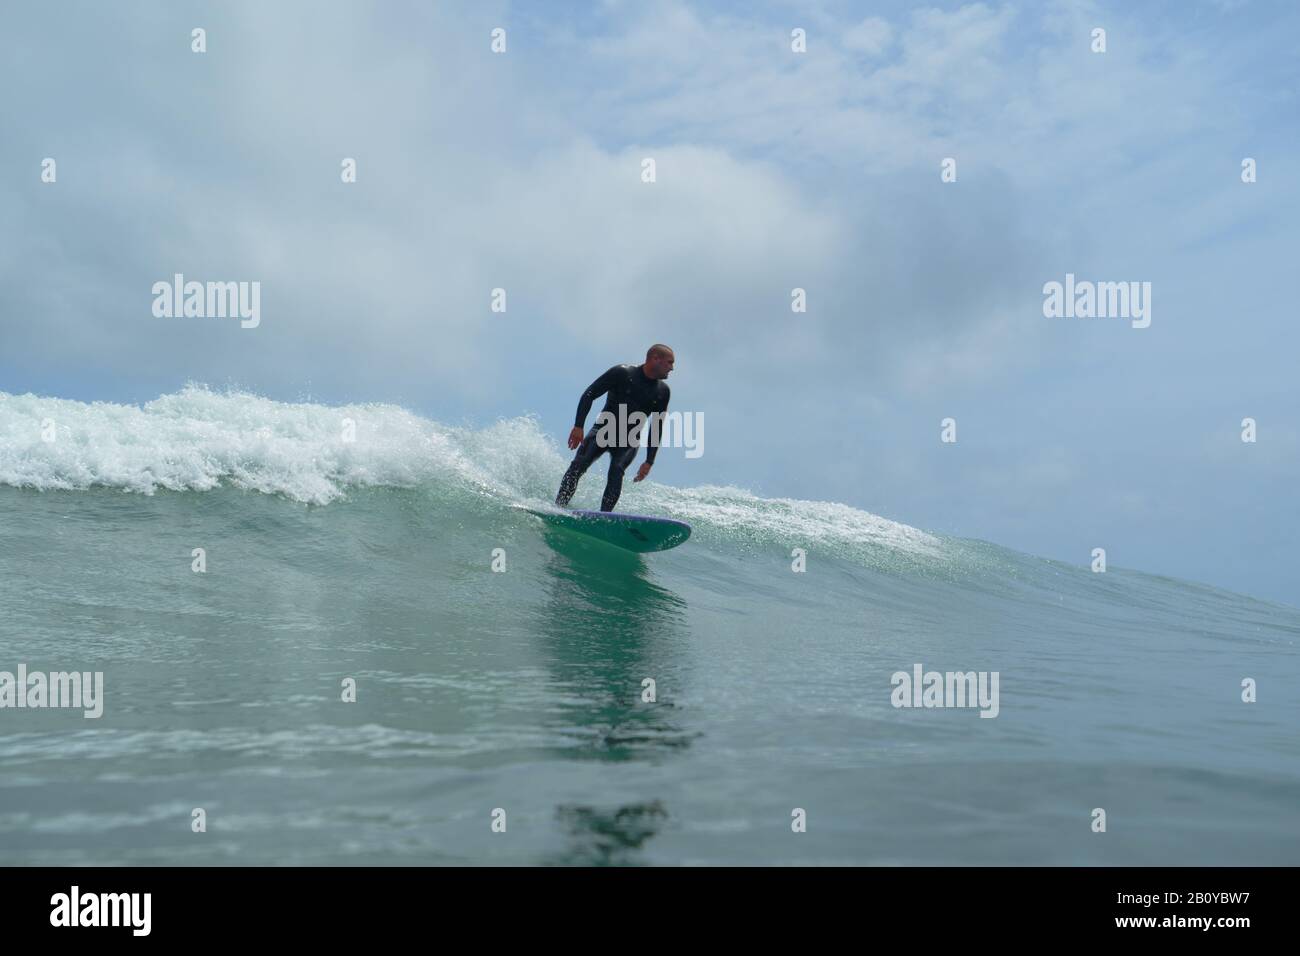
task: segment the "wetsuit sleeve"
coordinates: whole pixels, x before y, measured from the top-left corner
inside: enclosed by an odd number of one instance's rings
[[[575,418],[575,427],[581,429],[585,428],[585,420],[595,399],[609,391],[616,381],[615,377],[619,371],[619,366],[614,366],[597,378],[581,395]]]
[[[648,428],[649,434],[647,441],[647,450],[646,461],[647,465],[653,465],[657,455],[660,432],[662,425],[662,417],[659,418],[659,428]],[[652,416],[661,416],[667,411],[670,395],[668,387],[664,384],[664,395],[662,405]]]

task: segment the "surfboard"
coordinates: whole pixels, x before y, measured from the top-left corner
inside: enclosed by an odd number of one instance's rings
[[[683,522],[666,518],[585,510],[555,511],[526,508],[528,512],[537,516],[554,526],[561,527],[587,535],[633,552],[644,553],[671,549],[686,541],[692,532],[690,526]]]

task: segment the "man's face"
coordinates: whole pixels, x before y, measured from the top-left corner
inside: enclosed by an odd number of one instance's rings
[[[666,355],[657,355],[651,358],[649,363],[651,368],[651,377],[657,380],[666,379],[674,367],[674,356],[670,353]]]

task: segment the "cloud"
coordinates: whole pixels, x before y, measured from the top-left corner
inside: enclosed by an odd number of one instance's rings
[[[893,38],[893,30],[888,22],[878,17],[869,17],[847,30],[843,36],[842,43],[848,49],[871,56],[879,56],[888,48]]]
[[[1245,406],[1277,435],[1292,389],[1295,334],[1276,302],[1294,235],[1295,181],[1286,165],[1296,146],[1285,43],[1294,12],[1262,28],[1252,17],[1159,19],[1137,7],[1061,1],[1047,6],[978,3],[838,19],[831,4],[799,14],[811,37],[806,55],[790,51],[788,15],[667,2],[602,4],[579,16],[526,5],[233,3],[216,6],[17,7],[6,20],[0,83],[8,98],[0,195],[0,363],[45,388],[172,389],[191,379],[293,398],[312,389],[342,401],[390,401],[487,417],[563,405],[601,368],[665,339],[679,350],[674,399],[718,415],[701,469],[722,482],[752,472],[783,489],[892,500],[897,518],[917,523],[945,486],[932,465],[938,406],[966,421],[982,414],[1016,437],[1017,414],[1048,408],[1064,423],[1098,423],[1085,437],[1116,462],[1153,440],[1124,417],[1161,396],[1147,426],[1173,449],[1200,448],[1202,394],[1260,390]],[[1159,278],[1151,335],[1043,319],[1040,287],[1069,271],[1101,279]],[[150,316],[150,285],[179,271],[194,279],[262,280],[264,321],[258,330]],[[973,534],[982,515],[1016,515],[1020,502],[976,481],[981,498],[962,512]],[[1272,475],[1295,473],[1295,446],[1279,443],[1254,459]],[[1089,455],[1035,468],[1031,449],[1019,449],[1029,473],[1055,480]],[[1242,155],[1260,158],[1261,182],[1247,187],[1236,176]],[[191,54],[187,32],[198,21],[209,27],[209,54]],[[43,156],[59,159],[57,186],[36,181]],[[510,53],[490,53],[489,30],[508,27]],[[1104,20],[1108,53],[1089,51],[1088,32]],[[1078,479],[1071,501],[1109,507]],[[359,162],[357,185],[338,182],[343,157]],[[488,311],[493,288],[508,290],[510,313]],[[809,312],[790,312],[790,291],[807,290]],[[642,158],[656,159],[658,183],[640,182]],[[957,160],[958,182],[939,182],[944,157]],[[1072,519],[1034,510],[1021,523]]]

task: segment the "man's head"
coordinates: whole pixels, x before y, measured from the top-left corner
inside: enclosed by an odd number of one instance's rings
[[[655,344],[648,349],[645,363],[642,368],[648,378],[655,380],[666,379],[674,366],[674,353],[667,345]]]

